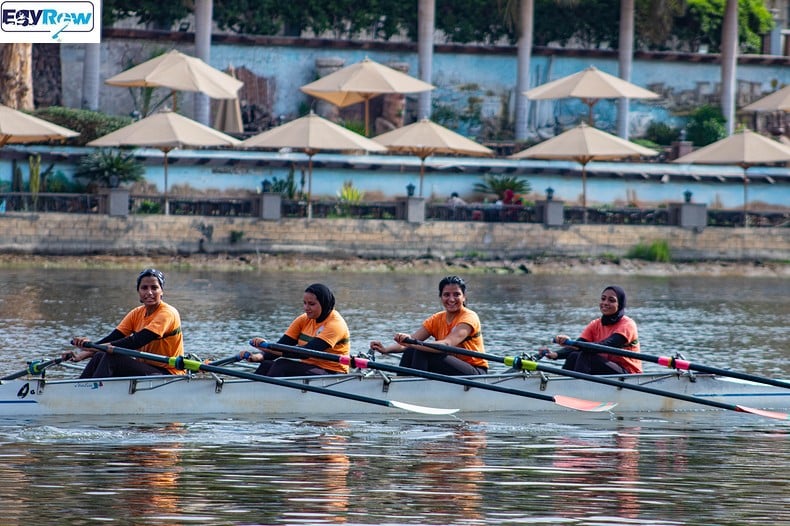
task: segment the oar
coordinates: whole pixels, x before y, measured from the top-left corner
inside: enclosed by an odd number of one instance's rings
[[[487,384],[473,380],[440,374],[428,371],[385,364],[357,357],[344,356],[293,346],[276,343],[264,342],[257,348],[297,353],[329,361],[333,361],[355,368],[367,368],[419,377],[476,388],[552,402],[564,407],[584,411],[598,412],[611,410],[617,403],[593,401],[558,395],[552,396]]]
[[[0,381],[12,380],[24,376],[28,374],[33,375],[41,374],[45,369],[53,365],[60,364],[63,360],[63,358],[57,358],[45,361],[37,360],[29,362],[27,368],[4,377],[0,379]]]
[[[391,400],[386,400],[348,393],[306,384],[288,381],[280,378],[264,376],[203,363],[196,360],[185,359],[181,357],[170,357],[107,345],[87,342],[86,347],[136,358],[163,363],[175,368],[196,371],[200,370],[230,376],[306,391],[387,407],[396,408],[417,413],[433,415],[448,415],[456,413],[459,409],[447,409],[427,407]]]
[[[502,357],[491,355],[487,353],[479,353],[465,349],[406,338],[405,343],[416,345],[420,345],[449,353],[459,354],[477,357],[499,362],[514,368],[529,371],[541,371],[585,380],[624,389],[628,389],[671,398],[722,409],[749,413],[781,420],[790,420],[790,416],[786,413],[771,411],[724,403],[697,397],[657,389],[635,384],[631,384],[617,380],[544,365],[518,357]]]
[[[655,363],[670,368],[681,370],[690,370],[708,373],[740,379],[784,388],[790,388],[790,382],[764,377],[713,367],[697,364],[684,360],[676,358],[661,356],[654,356],[588,342],[573,340],[566,340],[564,345],[577,347],[583,350],[613,354],[634,358]]]

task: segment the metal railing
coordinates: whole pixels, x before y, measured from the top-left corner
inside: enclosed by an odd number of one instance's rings
[[[12,212],[108,214],[108,194],[0,192],[0,213]],[[425,221],[444,221],[516,223],[543,223],[539,206],[503,205],[476,203],[460,206],[452,206],[442,203],[426,203]],[[174,196],[169,197],[170,215],[230,217],[261,217],[261,201],[258,195],[238,197]],[[354,203],[345,203],[334,200],[318,200],[312,202],[312,218],[339,218],[401,220],[406,218],[406,200]],[[637,207],[586,207],[588,224],[672,225],[674,221],[669,209],[665,207],[638,208]],[[746,216],[749,227],[790,227],[790,211],[748,211]],[[128,214],[162,214],[164,210],[164,198],[160,195],[130,195]],[[740,227],[744,225],[744,211],[708,209],[706,213],[707,226],[726,227]],[[282,199],[281,214],[283,218],[307,218],[307,201]],[[577,206],[563,206],[563,224],[584,224],[585,208]]]

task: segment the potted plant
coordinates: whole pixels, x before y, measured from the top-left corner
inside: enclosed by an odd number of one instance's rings
[[[118,151],[102,149],[81,158],[74,176],[86,179],[89,186],[109,188],[116,188],[125,183],[143,180],[144,168],[142,164],[135,159],[133,155]]]

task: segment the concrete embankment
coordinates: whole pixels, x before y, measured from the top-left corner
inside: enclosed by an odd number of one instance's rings
[[[82,214],[58,214],[7,213],[0,215],[0,251],[7,254],[74,255],[106,254],[111,255],[278,254],[308,255],[329,257],[398,258],[472,258],[483,260],[553,257],[622,257],[636,245],[664,241],[669,244],[673,261],[789,261],[790,257],[790,228],[706,228],[698,230],[664,226],[622,225],[570,225],[551,227],[535,224],[432,221],[421,223],[391,220],[322,219],[286,219],[271,221],[252,218],[141,215],[122,217]]]

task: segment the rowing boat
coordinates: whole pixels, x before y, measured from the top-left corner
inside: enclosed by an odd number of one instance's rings
[[[440,408],[457,409],[460,414],[511,412],[565,411],[570,409],[538,399],[424,378],[390,375],[380,371],[360,370],[348,374],[288,378],[312,391],[256,381],[199,372],[178,376],[151,376],[101,379],[59,379],[31,376],[0,382],[0,417],[66,416],[71,415],[251,415],[266,416],[297,415],[303,417],[334,417],[343,415],[380,414],[384,411],[398,412],[399,408],[385,409],[373,404],[327,396],[322,391]],[[486,386],[497,386],[528,393],[617,403],[612,413],[670,412],[711,410],[710,406],[677,399],[553,374],[520,372],[505,372],[465,378]],[[783,388],[715,375],[675,371],[601,377],[632,386],[642,386],[704,400],[771,410],[790,408],[790,389]]]

